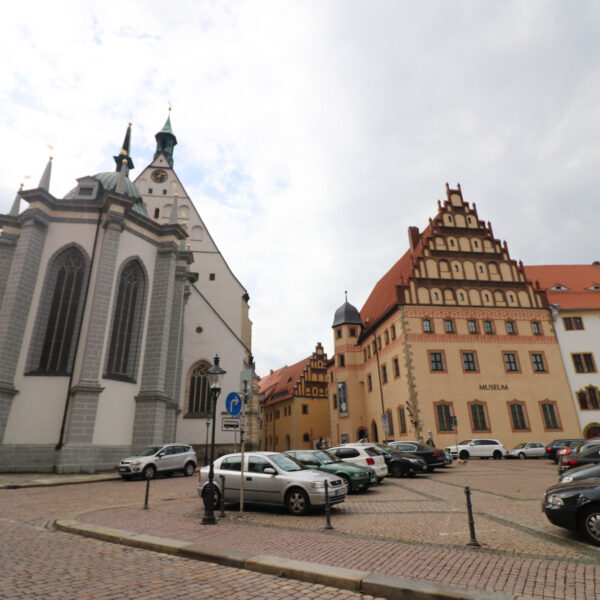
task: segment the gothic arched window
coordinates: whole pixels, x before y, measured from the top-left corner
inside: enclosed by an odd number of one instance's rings
[[[84,284],[87,278],[87,259],[83,252],[75,246],[70,246],[57,254],[49,264],[41,300],[28,363],[28,373],[32,374],[69,375],[72,369],[73,358],[78,328],[81,318]]]
[[[211,365],[208,361],[203,360],[196,364],[192,370],[189,379],[188,406],[188,415],[204,417],[211,415],[210,406],[210,390],[207,372]]]
[[[141,339],[146,286],[146,278],[143,270],[138,260],[131,260],[123,267],[119,278],[114,310],[111,335],[106,370],[106,377],[129,380],[134,380],[137,370],[139,347]]]

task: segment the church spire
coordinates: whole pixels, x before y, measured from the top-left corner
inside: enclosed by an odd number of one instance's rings
[[[38,185],[38,187],[43,189],[49,192],[51,174],[52,162],[52,157],[50,157]]]
[[[157,144],[156,150],[154,156],[155,161],[160,154],[163,154],[170,166],[173,167],[173,155],[174,147],[177,143],[177,139],[172,130],[170,119],[170,113],[171,109],[169,106],[169,115],[161,131],[159,131],[155,136]]]
[[[20,208],[21,192],[23,188],[23,183],[21,183],[20,189],[17,191],[13,204],[9,213],[10,216],[18,216],[20,212]]]
[[[115,161],[116,165],[116,171],[120,171],[125,160],[127,164],[128,170],[135,168],[133,162],[130,156],[131,125],[131,121],[128,126],[121,150],[119,155],[113,157]]]

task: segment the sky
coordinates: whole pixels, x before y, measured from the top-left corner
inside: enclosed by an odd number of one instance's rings
[[[372,0],[130,1],[20,1],[4,11],[0,50],[0,139],[4,148],[0,162],[0,212],[8,212],[20,184],[36,187],[49,156],[53,155],[52,195],[63,198],[78,177],[112,169],[129,120],[132,124],[133,179],[151,160],[158,132],[172,105],[171,122],[178,140],[174,168],[227,262],[249,293],[256,369],[259,376],[310,355],[318,341],[333,353],[332,316],[346,298],[360,310],[375,284],[408,248],[408,226],[424,229],[445,196],[445,184],[461,184],[464,200],[476,204],[480,218],[491,222],[496,237],[507,242],[511,257],[527,264],[587,264],[600,259],[597,198],[600,186],[600,2],[583,0],[573,3],[551,0],[445,0],[433,1]]]

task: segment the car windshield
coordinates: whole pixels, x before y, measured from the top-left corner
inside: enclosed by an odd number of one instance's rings
[[[458,445],[467,445],[473,440],[469,439],[466,439],[468,440],[465,440],[459,443]]]
[[[321,464],[330,464],[339,462],[343,462],[332,454],[326,451],[319,451],[315,452],[315,456]]]
[[[272,461],[276,463],[278,467],[285,471],[291,472],[292,471],[297,471],[305,469],[303,465],[295,459],[289,456],[282,454],[275,454],[273,455],[269,455],[269,457]]]
[[[514,449],[518,449],[526,447],[526,444],[524,443],[519,443],[521,444],[517,444],[514,448]]]
[[[163,446],[153,446],[147,448],[138,454],[138,456],[149,456],[153,455],[163,448],[161,447]]]
[[[385,445],[381,445],[377,447],[388,454],[398,454],[403,455],[404,453],[397,449],[392,446]]]

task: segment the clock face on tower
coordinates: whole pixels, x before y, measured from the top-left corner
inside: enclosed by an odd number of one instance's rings
[[[167,172],[161,169],[157,169],[152,172],[151,177],[154,182],[159,183],[163,183],[167,180],[168,176]]]

